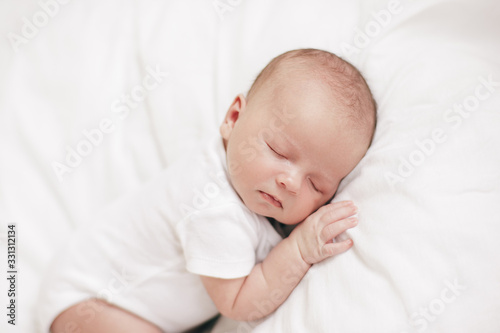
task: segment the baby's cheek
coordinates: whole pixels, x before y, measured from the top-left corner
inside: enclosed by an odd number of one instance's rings
[[[288,215],[290,223],[288,224],[296,224],[301,222],[304,220],[312,213],[317,209],[311,205],[306,206],[304,205],[296,204]]]
[[[317,210],[325,204],[328,199],[324,199],[326,198],[322,196],[323,197],[318,198],[313,201],[312,201],[307,205],[308,206],[303,208],[303,214],[305,215],[304,219],[306,218]]]

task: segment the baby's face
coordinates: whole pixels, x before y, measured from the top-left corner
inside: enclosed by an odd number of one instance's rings
[[[343,124],[332,101],[312,82],[298,82],[286,85],[286,89],[273,93],[271,98],[265,100],[256,96],[248,105],[243,95],[239,95],[232,104],[220,129],[226,147],[228,168],[232,185],[246,206],[255,213],[275,219],[286,224],[295,224],[301,222],[309,215],[332,198],[340,182],[358,163],[366,152],[368,142],[351,133],[348,127]]]

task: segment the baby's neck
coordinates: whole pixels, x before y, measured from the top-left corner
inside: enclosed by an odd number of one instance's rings
[[[287,225],[280,222],[272,218],[268,217],[267,218],[268,220],[271,225],[281,237],[286,238],[292,232],[296,225]]]

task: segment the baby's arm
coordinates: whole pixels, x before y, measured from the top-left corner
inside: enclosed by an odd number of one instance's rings
[[[284,302],[312,265],[327,258],[344,252],[352,246],[352,239],[336,243],[330,242],[334,237],[357,224],[357,219],[351,216],[356,213],[356,207],[350,202],[340,202],[323,206],[295,228],[290,235],[273,248],[264,261],[256,265],[248,276],[235,279],[223,279],[204,276],[201,277],[205,287],[218,309],[224,315],[235,320],[248,321],[256,320],[271,313]]]

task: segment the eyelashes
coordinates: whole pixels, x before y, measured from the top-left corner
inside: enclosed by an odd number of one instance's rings
[[[283,158],[287,158],[286,157],[278,152],[272,147],[267,143],[266,143],[270,150],[271,150],[278,156]]]
[[[280,153],[268,143],[266,141],[266,144],[273,153],[279,157],[282,158],[287,159],[285,158],[287,157]],[[313,181],[309,178],[308,179],[311,185],[315,192],[322,193],[315,185]]]
[[[321,193],[321,191],[317,189],[317,188],[312,180],[309,178],[309,180],[311,184],[315,191]]]

